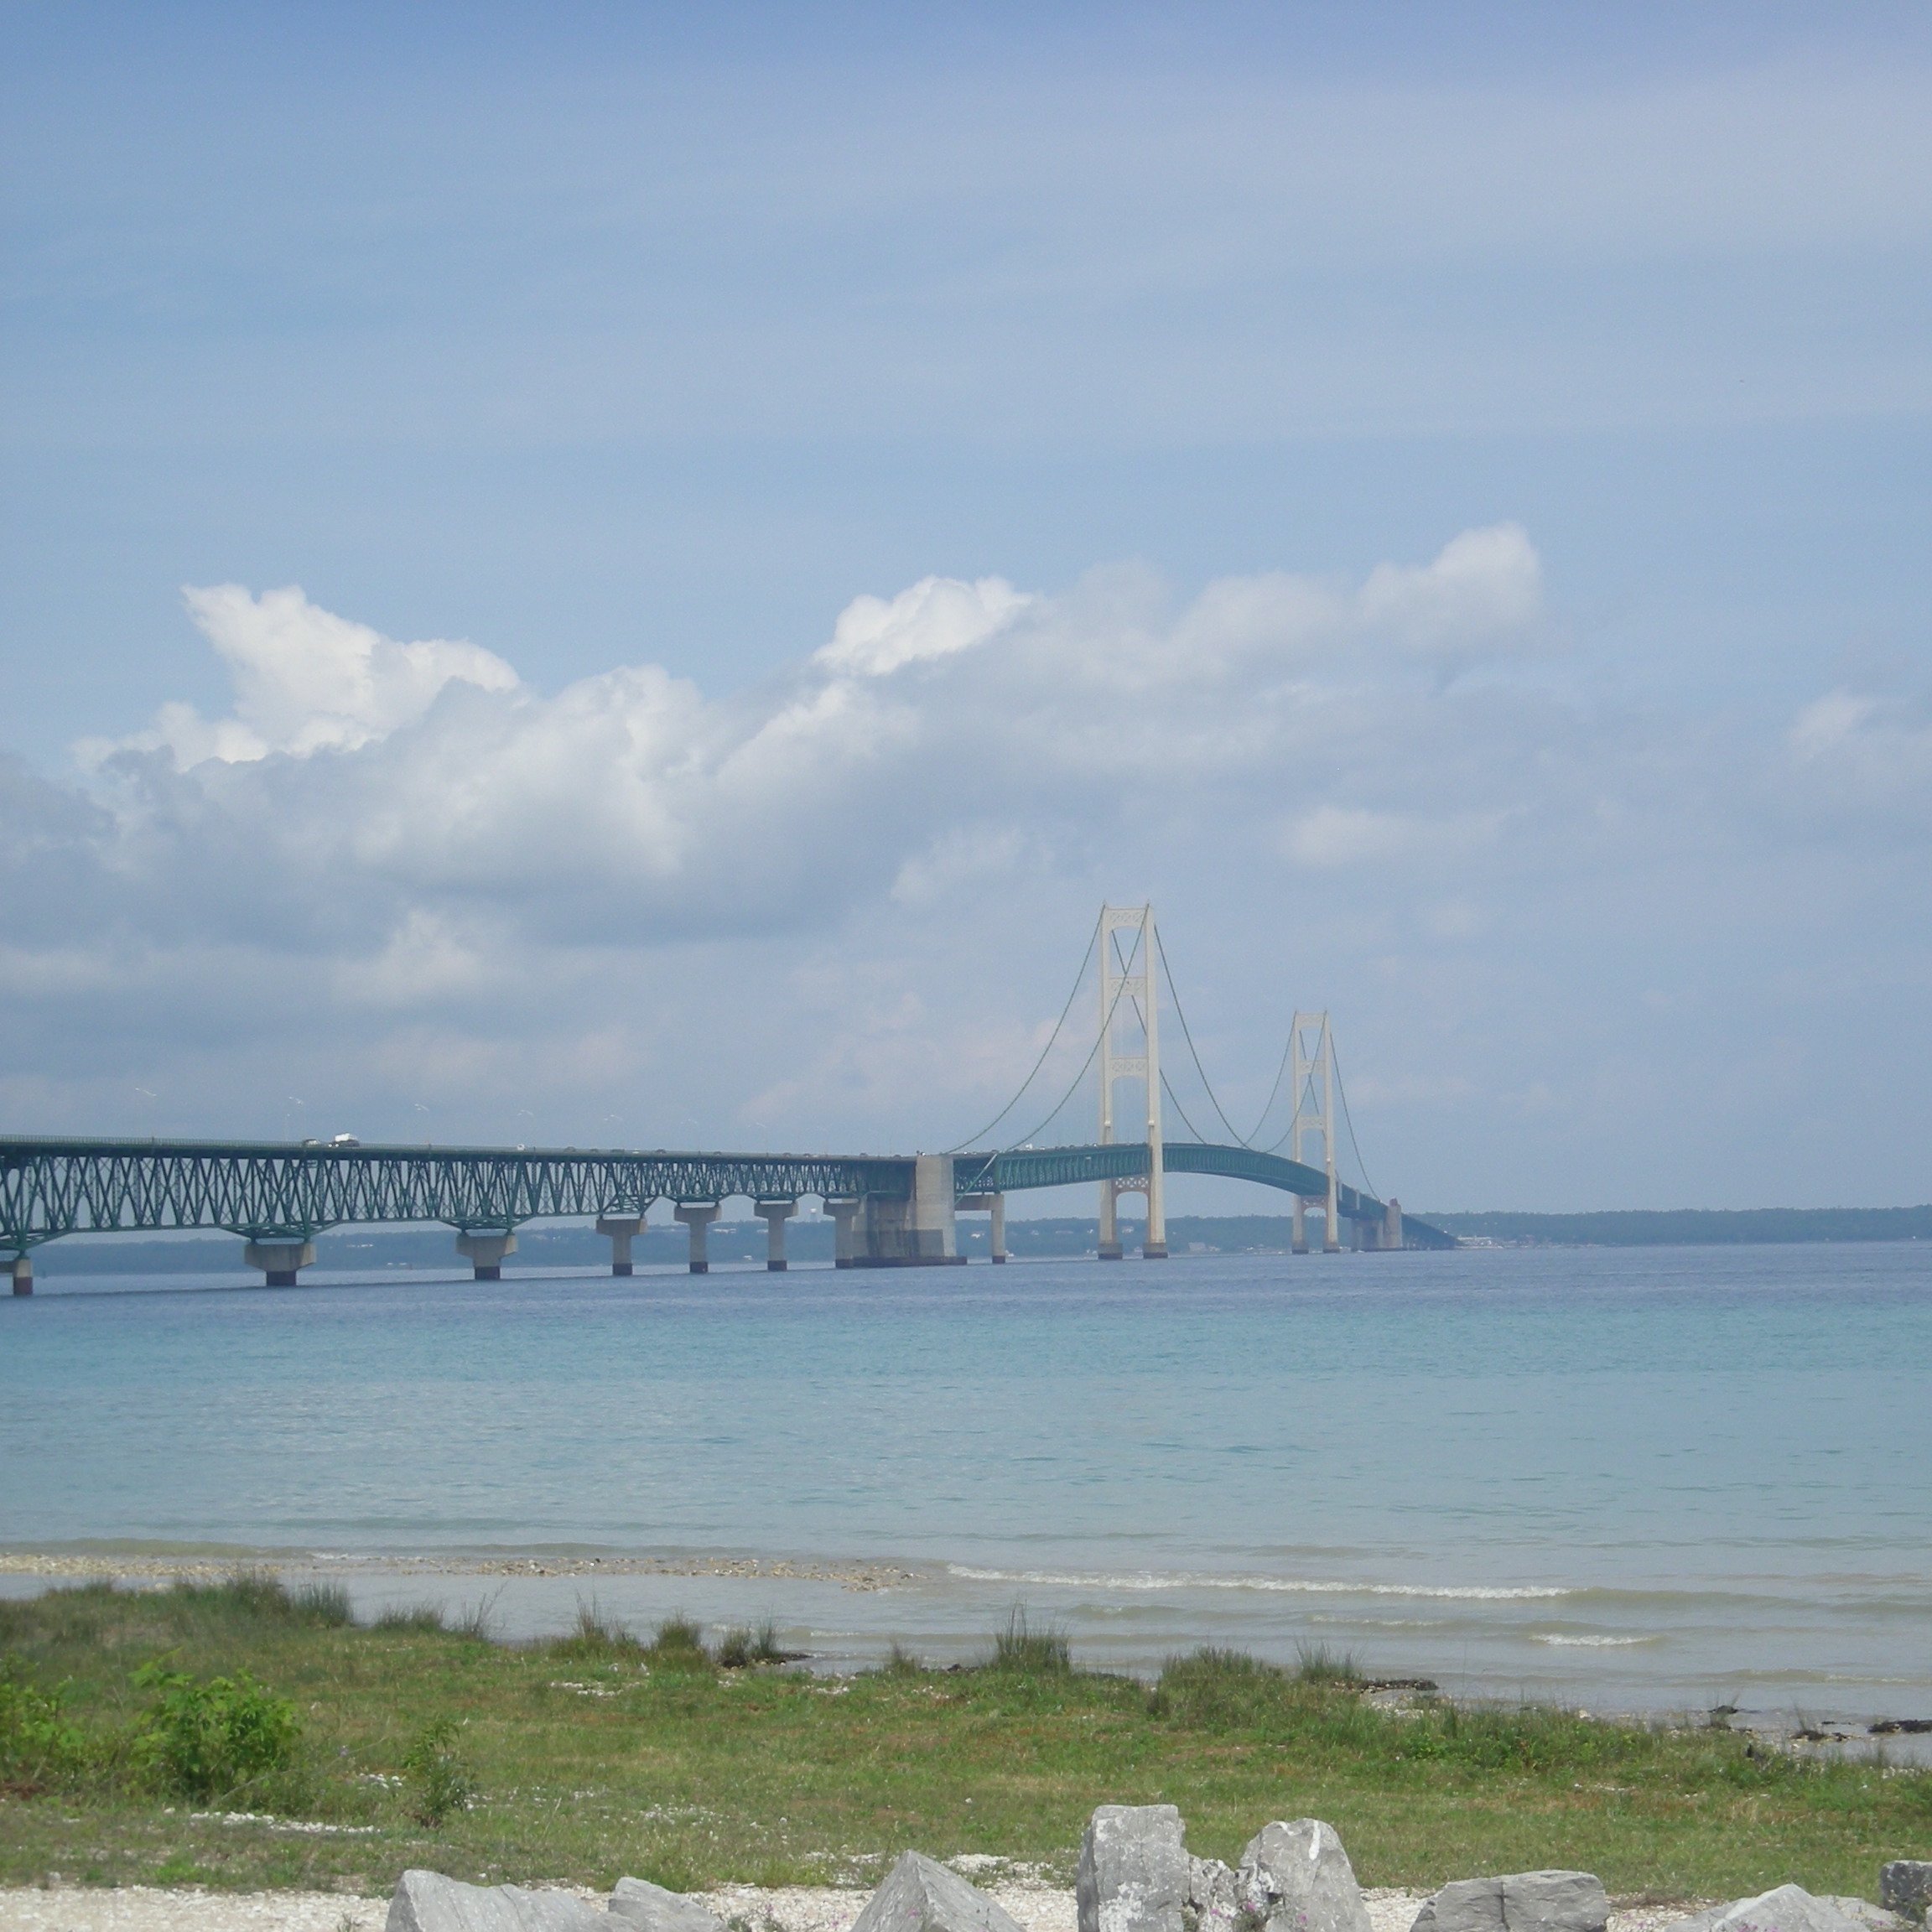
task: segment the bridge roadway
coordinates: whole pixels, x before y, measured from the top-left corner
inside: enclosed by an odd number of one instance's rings
[[[952,1218],[961,1207],[994,1213],[995,1258],[1004,1259],[1004,1199],[1010,1192],[1146,1175],[1150,1152],[1144,1142],[1021,1149],[945,1156],[808,1156],[667,1151],[0,1137],[0,1262],[11,1262],[16,1293],[31,1291],[31,1249],[67,1233],[222,1228],[246,1238],[248,1264],[283,1285],[314,1259],[314,1235],[334,1226],[438,1222],[452,1226],[480,1278],[495,1278],[524,1222],[592,1217],[613,1242],[613,1271],[630,1273],[629,1246],[652,1203],[667,1199],[690,1230],[693,1270],[706,1267],[704,1232],[727,1198],[745,1197],[768,1223],[772,1267],[783,1267],[783,1224],[802,1197],[818,1197],[838,1224],[840,1265],[891,1265],[958,1260]],[[1171,1141],[1164,1146],[1164,1171],[1242,1178],[1324,1203],[1329,1182],[1323,1171],[1245,1147]],[[1353,1187],[1337,1187],[1340,1219],[1353,1223],[1357,1245],[1454,1246],[1454,1239]]]

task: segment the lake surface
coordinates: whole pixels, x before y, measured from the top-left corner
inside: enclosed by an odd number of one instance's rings
[[[1083,1659],[1140,1670],[1196,1642],[1232,1643],[1291,1661],[1303,1645],[1349,1651],[1378,1675],[1432,1676],[1451,1690],[1560,1697],[1598,1707],[1932,1716],[1932,1250],[1905,1245],[1748,1249],[1518,1250],[1300,1258],[1205,1256],[1105,1267],[1087,1259],[917,1271],[531,1275],[493,1285],[396,1270],[273,1291],[178,1278],[52,1281],[31,1300],[0,1301],[0,1545],[118,1561],[130,1551],[222,1545],[341,1575],[364,1607],[397,1599],[491,1603],[509,1634],[563,1627],[584,1598],[640,1623],[678,1609],[716,1623],[770,1616],[828,1663],[874,1656],[895,1637],[935,1659],[969,1654],[1016,1603],[1066,1628]],[[511,1558],[610,1563],[610,1575],[498,1575]]]

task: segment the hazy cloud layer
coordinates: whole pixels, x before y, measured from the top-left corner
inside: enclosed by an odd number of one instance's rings
[[[1602,696],[1562,639],[1530,536],[1506,524],[1457,534],[1428,561],[1384,563],[1355,582],[1277,573],[1221,579],[1180,607],[1142,570],[1111,568],[1052,595],[937,578],[848,605],[824,646],[755,693],[719,699],[652,665],[625,666],[543,694],[492,653],[459,641],[395,642],[285,589],[190,589],[186,605],[232,677],[233,711],[210,719],[178,704],[122,744],[90,740],[70,784],[4,768],[8,1065],[0,1107],[12,1128],[270,1132],[340,1126],[409,1138],[943,1145],[1000,1102],[1042,1043],[1099,899],[1156,896],[1200,1046],[1236,1118],[1259,1106],[1293,1005],[1335,1008],[1375,1178],[1419,1201],[1888,1197],[1903,1182],[1857,1140],[1794,1178],[1832,1062],[1804,1026],[1835,1002],[1841,1038],[1920,996],[1926,931],[1893,872],[1922,854],[1932,782],[1932,721],[1908,696],[1828,688],[1792,717],[1652,713]],[[1197,1127],[1213,1125],[1196,1078],[1175,1078]],[[1848,1020],[1841,1002],[1875,974],[1882,989]],[[1056,1060],[1041,1093],[1077,1069],[1083,1042]],[[1053,1131],[1085,1134],[1084,1100]]]

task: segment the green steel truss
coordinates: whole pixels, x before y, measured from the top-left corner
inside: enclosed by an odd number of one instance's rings
[[[913,1187],[914,1161],[901,1157],[280,1144],[0,1137],[0,1253],[21,1254],[65,1233],[221,1228],[257,1240],[302,1240],[333,1226],[439,1222],[470,1232],[506,1231],[540,1218],[641,1215],[654,1201],[795,1200],[802,1197],[906,1198]],[[1015,1149],[955,1157],[955,1193],[1011,1192],[1145,1174],[1149,1157],[1145,1144]],[[1177,1141],[1164,1150],[1167,1172],[1222,1175],[1315,1197],[1326,1196],[1326,1176],[1317,1169],[1245,1148]],[[1344,1186],[1338,1203],[1345,1218],[1380,1218],[1384,1203]],[[1452,1238],[1411,1218],[1404,1226],[1410,1244],[1453,1246]]]
[[[257,1239],[304,1239],[335,1225],[439,1221],[468,1231],[507,1230],[535,1218],[640,1214],[656,1199],[711,1202],[741,1194],[758,1200],[870,1194],[903,1198],[910,1190],[911,1162],[886,1158],[367,1145],[358,1147],[180,1141],[65,1140],[0,1137],[0,1250],[20,1251],[63,1234],[86,1231],[225,1228]]]

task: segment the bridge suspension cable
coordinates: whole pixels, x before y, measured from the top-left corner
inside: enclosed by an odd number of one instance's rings
[[[1106,1026],[1110,1025],[1124,988],[1118,987],[1106,1011],[1101,1032],[1097,1034],[1093,1044],[1081,1067],[1056,1105],[1033,1130],[1010,1142],[998,1150],[998,1154],[1004,1154],[1031,1143],[1058,1114],[1078,1091],[1099,1052]],[[1027,1081],[1008,1104],[982,1134],[1005,1116],[1020,1100],[1045,1059],[1046,1052],[1043,1051]],[[1056,1038],[1084,980],[1087,960],[1083,958],[1079,976],[1055,1030]],[[969,1145],[970,1142],[961,1142],[958,1146],[945,1150],[948,1153],[958,1153]],[[1094,942],[1090,939],[1088,957],[1091,957]],[[1098,937],[1100,927],[1097,921],[1094,937]],[[1050,1051],[1053,1041],[1050,1039],[1046,1051]]]
[[[978,1131],[943,1152],[952,1155],[967,1148],[993,1130],[1016,1107],[1046,1061],[1062,1030],[1084,981],[1086,971],[1100,933],[1100,923],[1098,918],[1069,995],[1049,1038],[1023,1083],[1004,1108]]]
[[[1338,1056],[1331,1046],[1331,1052],[1334,1060],[1337,1091],[1351,1147],[1356,1158],[1358,1167],[1368,1194],[1380,1198],[1369,1176],[1357,1140],[1348,1106]]]
[[[1155,937],[1164,977],[1194,1066],[1209,1100],[1225,1130],[1243,1145],[1249,1145],[1248,1138],[1240,1135],[1229,1120],[1208,1078],[1198,1055],[1164,948],[1157,929]],[[1204,1139],[1196,1130],[1197,1139]],[[1180,1110],[1179,1101],[1176,1099],[1176,1110]]]

